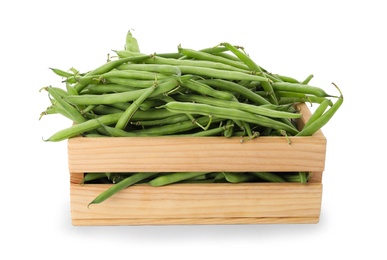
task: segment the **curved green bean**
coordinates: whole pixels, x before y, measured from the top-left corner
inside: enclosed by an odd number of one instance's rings
[[[303,115],[299,113],[293,113],[271,109],[260,106],[252,105],[250,104],[233,101],[220,100],[215,98],[208,97],[199,95],[195,95],[191,94],[192,95],[182,95],[176,98],[179,101],[183,101],[194,102],[211,105],[228,108],[232,108],[240,110],[269,117],[278,118],[299,118]]]
[[[245,121],[266,127],[269,127],[278,130],[283,130],[288,132],[293,135],[297,134],[298,130],[294,127],[264,116],[258,115],[243,111],[231,108],[217,107],[205,104],[201,104],[184,102],[170,102],[163,106],[161,106],[173,112],[180,113],[210,115],[221,118],[228,119]]]
[[[159,174],[154,172],[150,172],[148,173],[136,173],[113,185],[109,188],[96,197],[95,199],[88,204],[88,208],[91,204],[98,204],[104,201],[120,191],[124,189],[141,181],[156,175]]]
[[[150,185],[156,187],[168,185],[173,183],[177,183],[181,181],[200,176],[207,174],[209,172],[175,172],[177,173],[163,174],[155,178],[148,182]]]
[[[306,127],[305,127],[296,135],[299,136],[311,136],[329,122],[330,120],[341,106],[343,103],[343,96],[340,90],[340,96],[336,102],[323,114],[318,118],[314,120],[311,124]]]
[[[117,122],[115,127],[119,129],[124,129],[128,123],[131,119],[133,115],[137,110],[142,103],[154,92],[157,86],[157,85],[156,81],[153,86],[150,87],[145,91],[135,100],[133,102],[125,111]]]

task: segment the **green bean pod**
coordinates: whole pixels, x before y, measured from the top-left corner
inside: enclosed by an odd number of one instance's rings
[[[72,104],[87,105],[112,104],[126,102],[133,101],[140,97],[143,93],[148,90],[144,88],[141,89],[119,93],[108,94],[102,95],[71,95],[66,97],[66,101]],[[177,87],[180,83],[176,80],[171,80],[159,84],[157,89],[150,96],[156,96],[170,91]]]
[[[176,66],[161,64],[145,64],[147,63],[139,64],[135,64],[131,63],[133,64],[123,64],[117,67],[118,70],[141,71],[143,71],[157,73],[168,75],[173,75],[178,76],[182,75],[180,69]]]
[[[189,80],[182,83],[182,87],[186,87],[198,93],[202,94],[206,96],[210,96],[221,100],[232,100],[234,96],[230,93],[229,92],[221,91],[216,90],[202,82],[200,82],[193,80]]]
[[[113,114],[105,115],[77,124],[71,126],[67,128],[61,130],[52,135],[51,137],[45,140],[46,141],[58,142],[69,138],[74,137],[86,132],[96,129],[102,125],[100,124],[105,124],[107,125],[112,124],[117,122],[120,117],[121,117],[122,113],[116,113],[118,114]]]
[[[89,72],[84,75],[85,78],[89,79],[83,82],[78,82],[74,87],[75,89],[78,93],[85,87],[90,83],[91,83],[93,78],[89,76],[91,76],[100,75],[108,72],[112,70],[118,66],[124,63],[129,62],[140,61],[148,58],[152,56],[148,55],[140,55],[139,53],[139,55],[131,57],[110,61]]]
[[[184,102],[170,102],[165,105],[161,106],[173,112],[180,113],[195,114],[208,115],[212,115],[216,117],[228,119],[245,121],[251,123],[257,124],[266,127],[270,127],[277,130],[284,130],[288,132],[293,135],[297,134],[298,130],[295,128],[283,123],[264,116],[258,115],[243,111],[231,108],[219,107],[204,104],[200,104]]]
[[[91,204],[98,204],[104,201],[120,191],[143,180],[156,175],[159,174],[154,172],[150,172],[148,173],[136,173],[113,185],[109,188],[100,194],[92,201],[88,204],[88,208]]]
[[[247,55],[239,50],[234,46],[228,43],[221,43],[221,45],[223,45],[237,56],[242,62],[246,64],[253,73],[253,74],[257,73],[261,74],[265,78],[266,78],[266,74],[264,74],[260,66],[259,66]],[[278,101],[276,97],[270,82],[268,81],[263,81],[261,82],[262,86],[267,93],[269,93],[269,97],[272,104],[278,104]]]
[[[211,105],[228,108],[232,108],[240,110],[269,117],[276,118],[299,118],[303,115],[299,113],[293,113],[281,111],[276,110],[254,105],[232,101],[227,101],[199,95],[182,95],[176,98],[179,101],[188,101]]]
[[[168,185],[170,184],[179,182],[185,180],[199,176],[201,176],[206,174],[209,172],[175,172],[177,173],[163,174],[155,178],[150,181],[149,182],[150,185],[156,187]]]
[[[317,87],[306,85],[299,83],[279,82],[274,82],[273,84],[272,82],[273,89],[276,91],[284,91],[308,94],[314,95],[318,97],[331,97],[333,96],[327,94],[324,90],[318,87]]]
[[[133,102],[125,111],[117,122],[115,127],[119,129],[124,129],[128,123],[131,119],[133,115],[137,110],[142,103],[154,92],[157,86],[157,85],[156,81],[153,86],[150,87],[145,91],[135,100]]]
[[[199,60],[205,60],[222,63],[228,65],[238,68],[246,70],[250,69],[242,62],[232,60],[222,57],[210,54],[210,53],[203,52],[185,48],[180,47],[179,45],[178,50],[179,52],[187,56],[188,57],[193,58]]]

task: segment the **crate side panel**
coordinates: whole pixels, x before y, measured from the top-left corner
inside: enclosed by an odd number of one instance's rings
[[[320,213],[322,189],[322,184],[299,184],[289,183],[283,184],[268,183],[264,184],[248,183],[241,184],[179,184],[160,187],[151,187],[147,185],[136,185],[122,191],[100,204],[87,206],[94,198],[109,187],[109,185],[81,185],[71,184],[71,209],[73,219],[95,219],[150,218],[162,219],[171,218],[245,218],[249,217],[260,218],[302,217],[309,218],[318,218]]]
[[[153,137],[113,138],[109,137],[103,138],[87,138],[77,137],[68,141],[69,163],[70,172],[99,172],[110,171],[114,172],[125,171],[131,172],[144,171],[158,171],[162,172],[175,171],[297,171],[324,171],[325,162],[326,142],[325,138],[311,137],[292,137],[290,146],[283,137],[263,137],[241,143],[239,138],[205,137],[201,138],[183,137]]]

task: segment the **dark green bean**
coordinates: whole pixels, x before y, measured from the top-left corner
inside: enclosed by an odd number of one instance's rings
[[[84,177],[81,182],[81,184],[82,184],[95,180],[103,178],[106,178],[106,173],[86,173],[84,176]]]
[[[265,181],[274,182],[286,182],[286,180],[278,174],[270,172],[252,172],[252,174]]]

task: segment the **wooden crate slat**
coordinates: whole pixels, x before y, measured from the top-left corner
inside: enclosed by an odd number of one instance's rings
[[[106,219],[132,219],[156,218],[160,219],[195,218],[280,218],[288,217],[319,218],[322,192],[321,184],[317,183],[300,184],[288,183],[259,183],[244,183],[242,184],[180,184],[161,187],[151,187],[147,185],[135,185],[116,194],[101,204],[88,205],[98,194],[107,189],[108,185],[83,185],[71,184],[71,207],[73,219],[89,219],[102,217]]]

